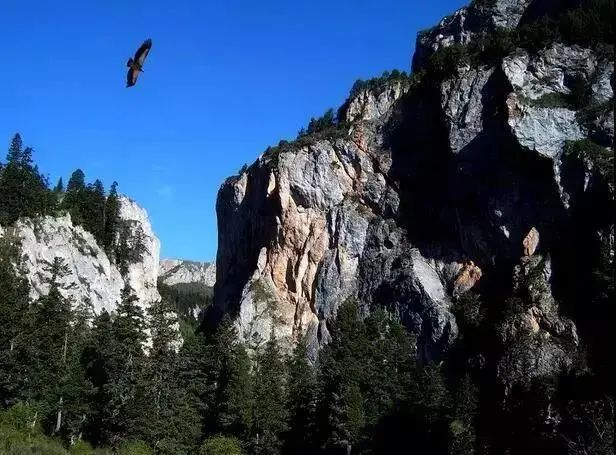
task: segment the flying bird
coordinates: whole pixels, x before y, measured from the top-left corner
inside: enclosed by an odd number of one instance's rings
[[[135,85],[137,79],[140,72],[143,72],[143,65],[152,45],[152,40],[147,38],[143,43],[138,49],[135,54],[134,58],[129,58],[127,65],[129,69],[127,75],[127,88]]]

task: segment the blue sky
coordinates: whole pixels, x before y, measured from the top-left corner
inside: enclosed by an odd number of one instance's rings
[[[459,0],[432,2],[413,0],[383,2],[359,0],[267,1],[64,0],[60,1],[4,0],[0,6],[0,141],[8,145],[11,136],[19,130],[26,144],[35,148],[34,159],[53,182],[80,167],[90,182],[99,177],[107,187],[116,179],[120,190],[145,207],[162,242],[162,256],[202,260],[215,259],[217,239],[215,201],[219,185],[245,163],[251,163],[268,146],[293,137],[310,118],[342,103],[355,79],[366,79],[394,68],[408,71],[417,31],[430,26],[466,2]],[[147,36],[153,39],[153,48],[136,87],[125,89],[125,62]]]

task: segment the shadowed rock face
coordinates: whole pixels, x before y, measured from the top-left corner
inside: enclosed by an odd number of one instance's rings
[[[348,126],[334,134],[316,136],[261,155],[246,171],[225,181],[216,199],[219,230],[214,310],[217,317],[227,312],[235,318],[241,338],[251,343],[274,335],[290,343],[306,335],[314,349],[329,340],[328,324],[346,298],[358,299],[365,314],[380,305],[397,314],[418,338],[419,352],[423,360],[439,359],[455,340],[459,331],[451,306],[457,297],[477,286],[495,299],[513,291],[513,273],[522,256],[551,253],[552,267],[546,282],[552,308],[558,306],[551,293],[571,294],[570,275],[575,273],[572,242],[600,235],[604,246],[614,239],[605,219],[580,220],[590,204],[608,204],[613,191],[590,161],[576,161],[576,172],[566,166],[565,142],[599,136],[613,139],[613,130],[600,115],[591,128],[579,121],[575,107],[545,106],[545,94],[568,96],[572,90],[571,81],[581,79],[591,84],[594,101],[612,99],[613,65],[587,49],[557,44],[533,55],[518,50],[494,66],[460,67],[452,77],[440,83],[412,87],[408,81],[393,80],[356,93],[339,113]],[[527,11],[529,1],[480,2],[443,20],[436,29],[420,34],[413,66],[419,70],[430,53],[454,42],[466,42],[481,30],[517,26]],[[545,327],[545,311],[539,307],[525,315],[528,327]],[[558,335],[572,340],[578,336],[574,326]],[[531,229],[542,234],[540,245],[537,236],[524,242]],[[588,194],[601,195],[591,203]]]

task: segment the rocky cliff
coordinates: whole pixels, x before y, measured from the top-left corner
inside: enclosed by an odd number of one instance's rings
[[[126,272],[123,277],[118,267],[97,243],[92,234],[73,224],[69,214],[58,217],[47,216],[42,218],[28,219],[21,219],[6,231],[20,241],[24,273],[30,284],[32,300],[48,292],[47,276],[44,270],[57,257],[62,258],[68,267],[70,273],[63,278],[65,287],[62,291],[76,303],[85,299],[89,299],[96,314],[103,310],[113,311],[120,300],[120,294],[125,285],[130,286],[144,308],[161,299],[156,287],[158,272],[160,242],[153,232],[146,211],[129,198],[120,197],[120,221],[128,228],[129,236],[134,235],[138,228],[142,231],[145,250],[140,261],[128,264]],[[0,235],[7,235],[3,231]]]
[[[215,263],[173,259],[162,259],[160,262],[160,269],[159,278],[161,282],[169,286],[173,286],[179,284],[184,284],[199,283],[209,287],[214,287],[216,276],[216,267]]]
[[[217,198],[218,234],[214,315],[233,314],[242,339],[249,342],[276,336],[291,343],[306,334],[313,348],[328,341],[328,324],[345,298],[357,299],[366,313],[379,304],[398,315],[416,336],[423,360],[441,358],[457,339],[460,326],[452,308],[471,288],[493,306],[482,310],[498,313],[502,344],[522,333],[540,334],[541,349],[529,350],[525,359],[504,356],[499,362],[501,374],[517,374],[510,362],[524,362],[526,371],[543,371],[571,363],[580,330],[592,339],[592,318],[581,307],[598,256],[613,262],[614,246],[613,211],[613,98],[614,68],[612,56],[594,48],[557,40],[535,48],[515,46],[500,55],[486,57],[490,33],[504,34],[566,5],[525,0],[476,1],[418,36],[413,77],[390,76],[357,85],[339,112],[336,126],[269,149],[241,174],[229,178],[221,187]],[[506,318],[495,308],[511,295],[525,295],[525,303]],[[467,47],[481,39],[477,55],[465,59]],[[437,65],[449,57],[449,69]]]

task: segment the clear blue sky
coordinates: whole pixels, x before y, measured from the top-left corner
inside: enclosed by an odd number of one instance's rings
[[[214,259],[217,245],[215,203],[218,186],[245,163],[251,163],[267,146],[292,137],[310,118],[342,103],[355,79],[366,79],[394,68],[408,71],[417,31],[437,23],[442,16],[467,3],[461,0],[427,1],[319,0],[294,2],[286,0],[245,1],[157,0],[4,0],[0,6],[0,144],[8,144],[11,136],[19,130],[26,144],[35,148],[34,159],[53,182],[80,167],[90,182],[99,177],[107,187],[116,179],[120,190],[148,209],[155,231],[162,241],[162,256],[204,260]],[[147,36],[153,39],[153,47],[136,87],[125,89],[125,62]]]

